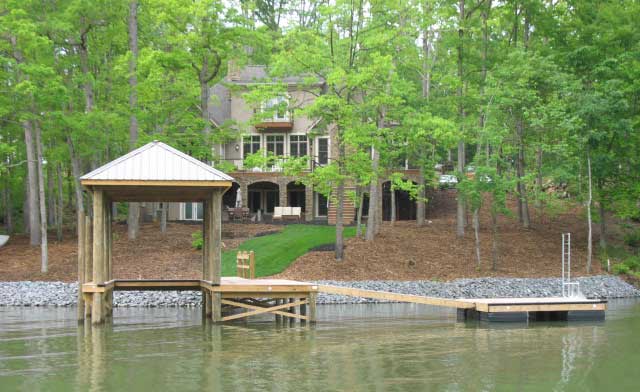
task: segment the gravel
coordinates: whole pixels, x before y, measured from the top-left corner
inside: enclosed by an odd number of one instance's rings
[[[317,281],[318,284],[332,285],[382,291],[447,298],[529,297],[561,296],[561,280],[557,278],[476,278],[474,279],[460,279],[449,282],[421,281]],[[0,282],[0,306],[75,306],[77,297],[77,283],[20,281],[22,282]],[[201,296],[199,292],[153,291],[114,292],[114,307],[157,307],[161,306],[180,307],[201,306]],[[577,278],[582,292],[587,298],[609,298],[640,297],[640,291],[617,277],[608,275]],[[318,304],[353,303],[374,303],[383,301],[369,299],[328,294],[318,294]]]

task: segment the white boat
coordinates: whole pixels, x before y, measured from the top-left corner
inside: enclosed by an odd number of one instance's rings
[[[0,247],[1,247],[7,243],[10,237],[6,235],[0,235]]]

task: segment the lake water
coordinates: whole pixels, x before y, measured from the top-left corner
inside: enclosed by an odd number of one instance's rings
[[[612,301],[605,322],[568,323],[563,322],[520,324],[457,323],[453,311],[426,306],[406,304],[318,306],[319,323],[314,326],[277,327],[270,319],[221,326],[202,323],[199,309],[162,308],[158,309],[114,309],[114,324],[95,328],[77,327],[74,308],[0,308],[0,391],[51,391],[216,391],[495,391],[640,391],[640,300]]]

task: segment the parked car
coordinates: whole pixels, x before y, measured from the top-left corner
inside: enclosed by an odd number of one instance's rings
[[[439,181],[438,181],[440,189],[441,188],[452,188],[456,186],[458,182],[458,180],[456,176],[447,174],[444,174],[439,176]]]

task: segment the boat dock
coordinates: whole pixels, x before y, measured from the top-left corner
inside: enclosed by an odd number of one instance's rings
[[[604,319],[607,304],[606,300],[558,297],[546,298],[502,298],[480,299],[449,299],[327,285],[317,285],[313,283],[279,279],[250,279],[235,277],[222,277],[219,285],[203,280],[111,280],[98,285],[91,282],[83,284],[82,291],[86,301],[91,303],[91,296],[95,294],[110,296],[111,291],[136,290],[153,290],[200,291],[221,296],[221,321],[226,322],[266,314],[272,314],[278,322],[316,322],[316,299],[318,293],[323,293],[368,298],[386,301],[413,303],[457,309],[458,321],[470,319],[499,322],[516,322],[562,320],[571,321]]]

